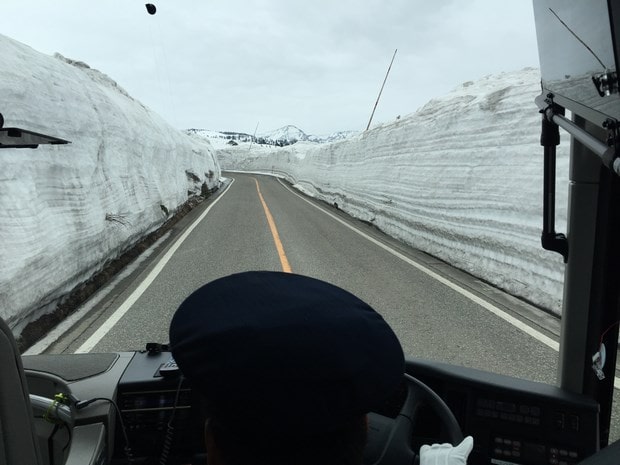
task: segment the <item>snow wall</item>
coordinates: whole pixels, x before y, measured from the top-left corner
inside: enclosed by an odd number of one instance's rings
[[[535,68],[486,77],[476,82],[466,82],[445,97],[433,99],[415,113],[375,128],[347,141],[324,145],[301,143],[282,148],[243,145],[219,149],[216,153],[223,169],[280,172],[301,189],[345,211],[353,216],[372,223],[388,234],[516,295],[559,314],[561,310],[563,263],[560,255],[542,250],[540,243],[542,219],[543,151],[539,143],[541,119],[533,100],[540,92],[540,74]],[[568,137],[563,134],[563,144],[558,148],[557,231],[565,231],[566,223],[568,161]]]
[[[44,55],[20,43],[0,35],[0,91],[5,127],[16,126],[69,140],[71,145],[41,146],[37,149],[0,149],[0,314],[17,335],[29,321],[55,308],[57,300],[103,267],[106,262],[117,257],[142,237],[160,226],[193,193],[200,194],[203,183],[210,189],[216,186],[221,172],[209,143],[188,136],[173,128],[157,115],[131,97],[110,78],[80,62]]]

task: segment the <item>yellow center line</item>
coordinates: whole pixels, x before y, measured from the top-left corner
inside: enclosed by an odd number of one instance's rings
[[[261,193],[258,181],[257,179],[253,178],[255,181],[258,194],[260,200],[264,209],[267,219],[274,241],[280,260],[283,271],[287,273],[291,273],[292,271],[284,250],[275,222],[267,205]]]

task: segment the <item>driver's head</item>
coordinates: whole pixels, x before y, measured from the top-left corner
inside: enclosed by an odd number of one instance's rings
[[[247,272],[221,278],[198,289],[183,302],[175,314],[170,327],[170,341],[174,358],[183,373],[204,398],[208,415],[207,442],[211,463],[217,460],[229,465],[296,463],[305,464],[360,463],[365,437],[365,413],[378,408],[399,387],[404,369],[403,352],[395,334],[381,316],[368,305],[350,293],[330,284],[304,276],[274,272]]]

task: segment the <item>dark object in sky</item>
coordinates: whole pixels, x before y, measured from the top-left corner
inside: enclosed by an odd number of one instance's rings
[[[154,4],[148,3],[146,4],[145,4],[147,11],[150,15],[154,15],[156,12],[156,7]]]

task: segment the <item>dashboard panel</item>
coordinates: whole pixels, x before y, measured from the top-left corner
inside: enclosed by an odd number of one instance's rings
[[[24,356],[23,363],[31,393],[52,398],[59,390],[72,395],[77,400],[102,399],[75,411],[75,431],[97,425],[97,431],[105,432],[107,439],[91,454],[92,444],[80,444],[76,435],[71,445],[71,453],[93,456],[91,463],[109,463],[120,465],[127,463],[126,440],[130,446],[132,463],[157,464],[166,456],[169,465],[185,463],[207,463],[204,448],[204,415],[199,397],[177,373],[162,374],[162,369],[170,359],[170,352],[145,351],[136,353]],[[462,367],[417,359],[406,359],[406,371],[433,389],[452,410],[465,434],[474,436],[474,449],[468,460],[468,465],[575,465],[598,450],[598,404],[589,398],[566,392],[556,387]],[[444,436],[441,425],[429,412],[420,411],[411,441],[415,451],[421,444],[441,441]],[[401,393],[381,412],[388,420],[397,414],[403,399]],[[120,421],[113,404],[104,400],[115,401],[121,414]]]
[[[494,374],[472,369],[422,360],[407,359],[407,372],[421,380],[435,391],[447,404],[455,415],[465,435],[474,436],[474,449],[468,461],[469,465],[574,465],[597,451],[599,442],[598,424],[599,406],[595,401],[587,397],[566,392],[554,386]],[[423,424],[417,425],[418,439],[427,440],[441,435],[441,431],[426,430]],[[424,423],[426,417],[422,415],[419,422]]]
[[[133,456],[149,463],[158,463],[165,456],[164,464],[189,463],[195,464],[206,463],[206,455],[203,435],[205,418],[202,412],[200,399],[178,372],[164,375],[160,369],[171,359],[170,352],[139,352],[134,356],[118,383],[117,402],[121,412]],[[116,439],[117,444],[125,441],[119,430]],[[116,458],[120,461],[123,457],[123,452],[117,449]]]

